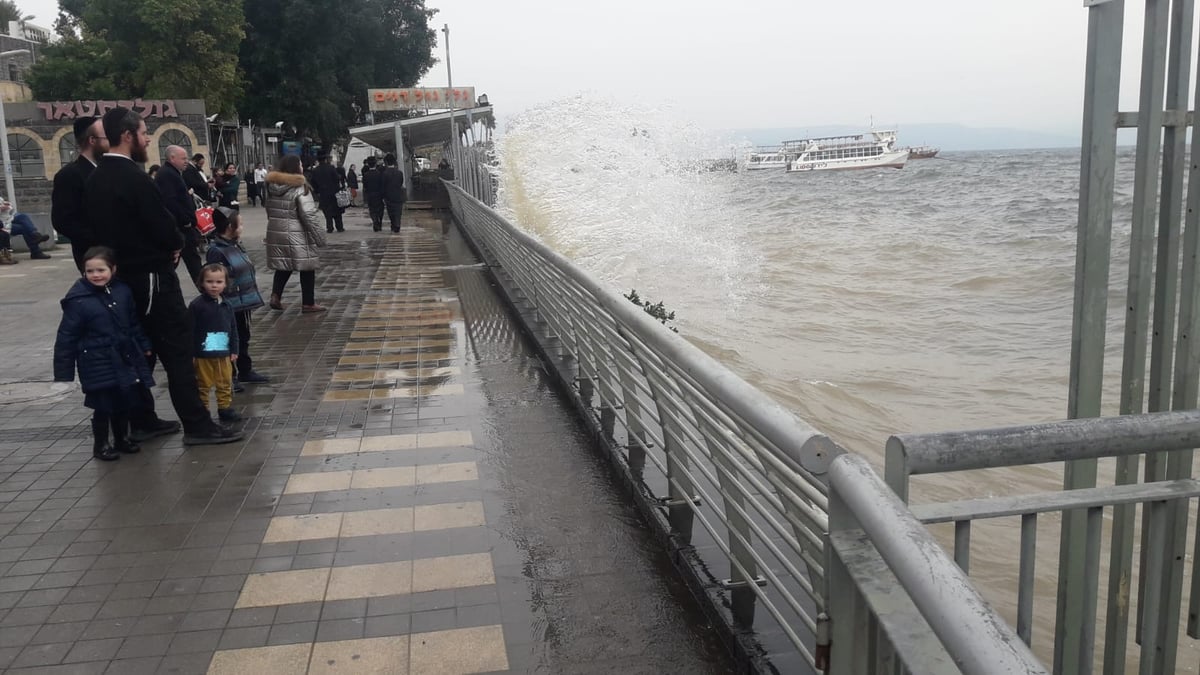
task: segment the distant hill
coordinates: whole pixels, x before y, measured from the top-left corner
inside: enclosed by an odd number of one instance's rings
[[[895,127],[878,125],[879,129],[896,128],[899,133],[899,143],[904,146],[929,145],[935,146],[944,151],[967,150],[992,150],[1079,147],[1080,136],[1011,128],[975,128],[957,124],[928,124],[901,124]],[[784,140],[861,133],[866,128],[844,125],[825,125],[821,126],[763,129],[738,129],[723,131],[733,140],[746,140],[755,145],[775,145]]]

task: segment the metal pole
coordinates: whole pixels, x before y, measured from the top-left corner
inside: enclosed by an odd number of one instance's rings
[[[7,123],[2,96],[0,96],[0,151],[4,165],[6,197],[11,206],[12,213],[16,215],[17,211],[15,199],[15,192],[9,146],[7,139]],[[31,53],[27,48],[0,52],[0,58]]]
[[[448,24],[444,24],[443,31],[445,36],[446,63],[448,84],[447,91],[448,95],[447,100],[449,106],[450,116],[450,137],[451,149],[455,149],[457,145],[457,136],[454,115],[453,87],[452,81],[450,55],[449,32]]]

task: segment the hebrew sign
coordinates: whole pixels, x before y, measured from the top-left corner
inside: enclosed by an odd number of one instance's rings
[[[130,109],[145,118],[157,117],[164,118],[178,118],[175,100],[144,100],[139,98],[132,100],[89,100],[41,102],[35,104],[43,112],[46,121],[72,120],[79,117],[100,116],[118,106]]]
[[[474,87],[434,88],[413,87],[404,88],[368,89],[369,110],[374,111],[390,111],[415,108],[473,108],[476,104]]]

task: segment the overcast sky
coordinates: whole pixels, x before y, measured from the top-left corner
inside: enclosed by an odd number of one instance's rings
[[[690,120],[711,129],[803,126],[829,124],[867,125],[872,115],[877,124],[939,122],[1073,132],[1080,121],[1087,13],[1080,0],[1007,0],[1000,2],[949,0],[861,0],[855,3],[784,0],[607,0],[603,2],[540,0],[427,0],[427,6],[440,10],[433,20],[439,31],[438,58],[443,56],[440,27],[449,22],[454,82],[488,94],[502,118],[581,91],[641,103],[671,102]],[[1123,108],[1135,109],[1142,3],[1130,2],[1127,8]],[[35,24],[51,26],[58,7],[54,0],[17,0],[22,9],[37,16]],[[445,86],[445,63],[439,63],[421,84]]]

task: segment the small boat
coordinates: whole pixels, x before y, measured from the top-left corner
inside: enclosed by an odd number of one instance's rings
[[[783,152],[789,159],[787,172],[805,172],[809,171],[878,168],[903,168],[909,157],[908,150],[895,148],[896,131],[873,131],[863,134],[784,141]]]
[[[783,169],[787,167],[787,157],[781,152],[757,152],[749,154],[745,166],[746,170],[750,170]]]
[[[926,159],[930,159],[935,158],[939,151],[939,148],[928,146],[917,146],[908,148],[908,156],[909,160]]]

